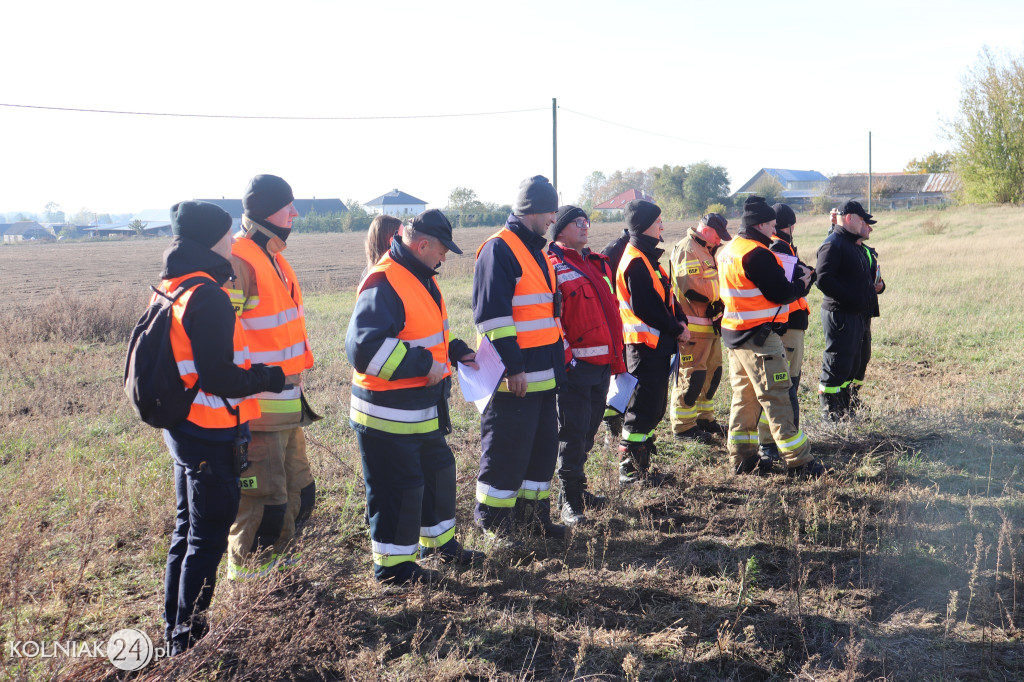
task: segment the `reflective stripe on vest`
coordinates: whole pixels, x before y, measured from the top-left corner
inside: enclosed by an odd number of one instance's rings
[[[735,331],[752,329],[766,323],[775,322],[786,322],[788,318],[789,305],[774,303],[768,300],[745,274],[742,262],[744,257],[755,249],[766,249],[774,258],[781,269],[782,265],[778,256],[761,243],[751,239],[737,236],[727,243],[718,253],[718,261],[721,299],[725,307],[722,322],[722,328]]]
[[[662,281],[663,276],[667,281],[667,275],[660,265],[656,273],[645,255],[632,244],[627,244],[616,274],[616,293],[619,303],[619,311],[623,326],[623,337],[626,344],[643,344],[653,348],[657,347],[660,331],[644,323],[635,313],[631,304],[632,296],[625,282],[625,272],[632,261],[638,259],[642,261],[650,274],[655,292],[671,311],[674,307],[674,297],[670,290],[666,291]]]
[[[373,391],[385,391],[428,386],[428,376],[391,380],[392,375],[406,355],[408,347],[420,347],[429,350],[435,361],[446,366],[445,376],[452,374],[448,354],[448,321],[446,307],[442,296],[440,308],[431,294],[419,279],[403,266],[391,259],[390,254],[385,254],[370,272],[382,272],[402,302],[405,312],[405,322],[397,337],[390,337],[386,339],[363,373],[353,371],[353,385]],[[369,276],[361,282],[360,293],[368,280]],[[436,408],[433,420],[436,426]],[[398,431],[407,434],[411,431]],[[363,423],[354,417],[357,423]]]
[[[386,432],[405,435],[429,433],[435,431],[439,428],[438,411],[436,406],[417,410],[410,410],[391,407],[385,407],[359,398],[353,395],[350,404],[350,419],[354,422],[373,429]]]
[[[228,403],[239,412],[237,416],[231,413],[221,397],[206,392],[200,389],[197,393],[186,420],[202,428],[235,428],[239,420],[243,423],[259,418],[261,413],[258,401],[252,396],[241,398],[228,399]],[[197,287],[202,285],[198,283],[180,296],[171,309],[173,317],[170,333],[172,352],[184,385],[188,388],[195,386],[199,378],[195,365],[191,341],[184,330],[183,319],[188,302]],[[237,317],[234,321],[233,344],[233,363],[239,367],[249,369],[252,365],[250,350],[246,343],[246,335]],[[164,292],[174,292],[184,280],[196,276],[206,276],[216,285],[212,277],[202,272],[195,272],[160,283]]]
[[[494,239],[500,239],[508,245],[519,264],[523,274],[517,279],[512,300],[512,315],[484,320],[476,324],[478,333],[492,340],[514,336],[521,349],[533,348],[552,344],[562,336],[554,316],[554,290],[557,281],[553,266],[545,259],[549,275],[546,279],[538,262],[515,233],[506,227],[485,240],[484,244]],[[478,258],[483,243],[477,251]]]

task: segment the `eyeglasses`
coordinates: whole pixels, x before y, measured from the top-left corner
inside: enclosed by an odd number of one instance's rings
[[[576,227],[583,229],[589,228],[590,224],[588,219],[581,217],[579,217],[574,220]]]

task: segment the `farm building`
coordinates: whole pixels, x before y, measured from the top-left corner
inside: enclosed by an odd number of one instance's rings
[[[799,170],[768,168],[762,168],[736,191],[734,196],[756,193],[756,189],[764,183],[777,182],[782,188],[782,194],[787,204],[795,207],[809,204],[813,198],[822,194],[826,191],[829,185],[829,178],[817,171],[811,170]]]
[[[629,202],[635,200],[644,200],[653,202],[654,198],[650,195],[636,189],[629,189],[604,202],[594,206],[594,210],[600,211],[606,215],[617,211],[622,211]]]
[[[872,179],[873,203],[875,207],[894,209],[948,203],[962,186],[958,177],[953,173],[914,174],[910,173],[874,173]],[[861,200],[866,199],[868,192],[868,174],[840,174],[832,178],[828,192],[839,203],[850,199]]]
[[[417,215],[425,211],[427,202],[412,196],[397,189],[393,190],[371,200],[362,205],[372,214],[385,214],[400,217],[404,215]]]
[[[54,240],[56,236],[53,231],[45,227],[34,221],[21,221],[14,223],[1,226],[2,230],[4,243],[13,243],[25,241],[40,240]]]
[[[314,211],[319,214],[336,213],[344,213],[348,210],[343,201],[337,198],[319,199],[314,197],[310,199],[294,199],[293,203],[300,216],[304,217]],[[217,199],[198,199],[196,200],[212,203],[223,209],[233,218],[233,228],[239,228],[243,211],[242,199],[227,199],[223,198]],[[169,210],[167,214],[169,224]]]
[[[136,234],[135,228],[129,223],[117,223],[113,224],[94,225],[82,228],[82,232],[90,237],[131,236]],[[169,221],[143,221],[142,236],[171,236],[171,230]]]

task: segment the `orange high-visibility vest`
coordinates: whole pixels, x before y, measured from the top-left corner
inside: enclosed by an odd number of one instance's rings
[[[394,355],[394,351],[403,340],[410,346],[428,348],[436,362],[446,365],[445,377],[451,375],[451,365],[448,356],[449,327],[446,306],[442,296],[440,308],[430,293],[415,275],[392,259],[389,254],[385,254],[369,273],[382,272],[402,301],[406,312],[404,325],[395,339],[387,339],[382,347],[385,355]],[[415,377],[393,380],[384,379],[379,376],[353,371],[352,384],[373,391],[384,391],[427,386],[427,377]],[[369,280],[367,275],[362,284]]]
[[[791,313],[800,310],[802,310],[809,313],[809,305],[807,300],[805,297],[801,297],[788,305],[788,312]],[[776,236],[772,236],[773,241],[782,242],[793,257],[797,255],[792,245]]]
[[[512,302],[512,318],[507,325],[492,330],[488,335],[491,340],[514,335],[520,348],[524,349],[545,346],[558,341],[561,337],[560,325],[554,317],[554,292],[558,285],[552,264],[544,258],[550,278],[546,280],[538,262],[515,233],[507,228],[503,228],[490,237],[477,249],[477,258],[484,245],[492,239],[501,239],[510,247],[519,264],[523,274],[515,286]]]
[[[314,359],[309,345],[305,324],[301,290],[294,271],[281,253],[273,255],[277,270],[264,251],[251,239],[243,238],[235,240],[231,253],[249,264],[255,272],[259,291],[259,301],[255,306],[241,311],[241,322],[251,350],[253,362],[280,366],[287,376],[296,375],[313,366]]]
[[[645,255],[631,243],[626,245],[616,275],[616,293],[619,303],[619,311],[623,326],[623,335],[625,344],[643,344],[656,349],[660,335],[659,330],[644,323],[635,313],[632,306],[632,295],[625,282],[625,273],[632,260],[639,259],[644,263],[651,277],[655,291],[669,310],[675,312],[675,298],[670,288],[666,290],[661,277],[668,281],[668,276],[660,264],[656,273]]]
[[[772,322],[781,323],[788,321],[789,313],[789,304],[779,304],[768,300],[756,285],[748,279],[744,271],[742,261],[745,255],[756,249],[764,249],[772,254],[781,269],[782,264],[777,255],[758,241],[737,236],[727,243],[718,253],[719,276],[721,299],[725,307],[722,322],[722,328],[737,331],[753,329],[759,325]]]
[[[202,428],[234,428],[239,422],[243,423],[259,418],[261,414],[258,402],[253,396],[227,399],[228,403],[240,411],[237,417],[229,411],[222,398],[199,389],[186,420]],[[172,320],[170,334],[172,352],[178,367],[179,373],[186,388],[194,388],[199,378],[194,362],[192,343],[184,329],[183,318],[188,303],[195,289],[203,284],[197,284],[181,295],[172,306]],[[246,344],[246,335],[237,317],[234,322],[233,345],[234,364],[246,370],[251,367],[250,349]],[[205,272],[193,272],[182,276],[162,281],[161,289],[168,293],[175,291],[185,279],[196,276],[208,277],[216,286],[216,281]]]

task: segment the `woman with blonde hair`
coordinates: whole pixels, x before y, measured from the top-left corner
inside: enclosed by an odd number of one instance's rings
[[[392,239],[400,230],[402,223],[400,219],[387,215],[377,215],[372,221],[369,227],[365,243],[365,252],[367,260],[367,265],[362,275],[364,278],[370,268],[374,266],[383,255],[389,251]]]

